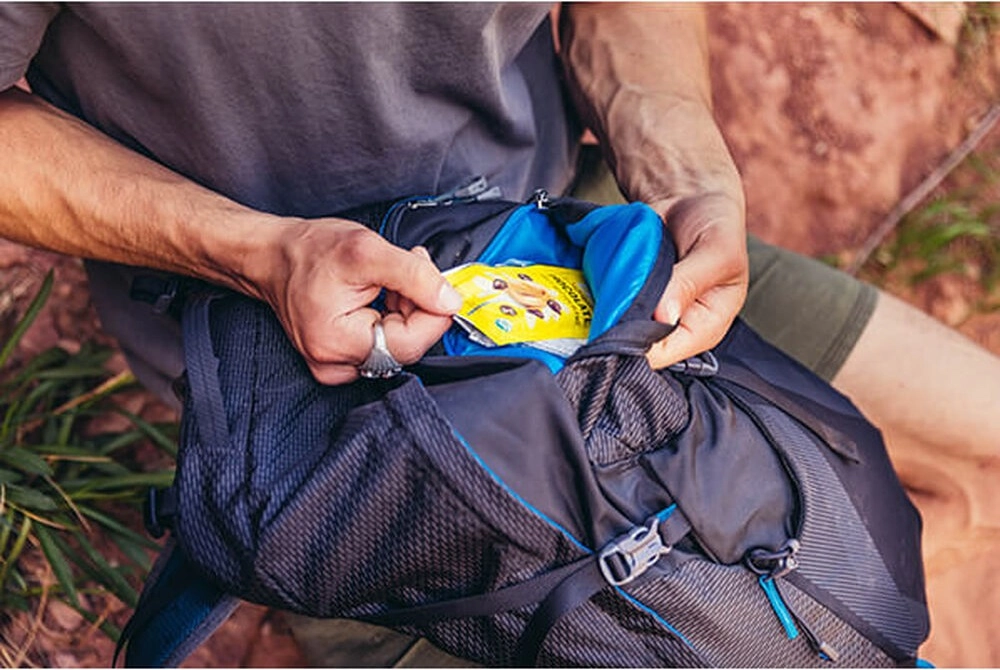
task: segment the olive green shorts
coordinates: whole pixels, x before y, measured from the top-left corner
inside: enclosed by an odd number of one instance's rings
[[[746,302],[740,316],[763,337],[827,380],[834,377],[863,331],[875,307],[878,293],[875,288],[813,259],[767,244],[749,235],[750,287]],[[295,636],[305,656],[312,665],[330,667],[473,667],[471,663],[446,654],[427,641],[361,622],[341,620],[315,620],[288,614]],[[616,204],[624,201],[610,172],[596,153],[587,149],[581,158],[580,176],[571,192],[574,197],[603,204]]]

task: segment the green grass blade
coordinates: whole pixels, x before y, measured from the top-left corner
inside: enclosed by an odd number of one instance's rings
[[[31,325],[42,309],[50,294],[54,281],[54,273],[51,269],[47,274],[39,290],[36,294],[22,318],[17,324],[8,340],[0,351],[0,370],[5,365],[26,331]]]
[[[117,642],[121,635],[121,630],[109,620],[105,619],[98,625],[98,629],[102,631],[107,637],[113,641]],[[80,614],[89,623],[94,624],[99,621],[98,616],[76,603],[70,602],[70,606]]]
[[[0,484],[16,483],[22,480],[23,478],[22,474],[18,472],[0,468]]]
[[[14,527],[12,510],[8,510],[0,519],[0,561],[5,560],[4,557],[10,537],[10,535]]]
[[[9,503],[35,512],[51,512],[59,509],[59,505],[49,496],[34,489],[25,486],[12,484],[6,485],[6,495]]]
[[[53,474],[51,466],[39,455],[21,447],[9,447],[0,451],[0,461],[24,473],[45,476],[49,476]]]
[[[17,375],[11,379],[10,386],[20,386],[29,383],[35,379],[35,375],[41,370],[61,366],[70,358],[70,354],[64,348],[58,347],[52,347],[40,353],[32,358]]]
[[[148,573],[152,565],[152,559],[144,545],[137,544],[122,536],[109,532],[108,535],[119,549],[138,570],[140,574],[144,575]]]
[[[99,511],[89,507],[81,507],[81,513],[85,516],[112,532],[127,538],[133,542],[154,551],[159,551],[161,548],[159,544],[147,537],[126,526],[115,519]]]
[[[86,572],[91,579],[104,586],[121,601],[133,609],[137,602],[137,593],[134,587],[127,582],[120,572],[110,565],[101,553],[97,551],[82,532],[75,532],[74,537],[80,549],[90,562],[90,566],[85,566],[84,562],[78,560],[77,564]],[[64,543],[60,541],[61,549],[65,552],[69,549]]]
[[[173,458],[177,457],[177,445],[176,440],[168,436],[160,426],[152,424],[146,421],[137,415],[121,408],[117,408],[117,412],[130,420],[140,431],[158,447]],[[177,424],[167,424],[173,426]]]
[[[117,434],[106,434],[100,435],[95,438],[96,443],[95,448],[96,453],[107,456],[119,450],[132,445],[144,439],[142,432],[138,430],[131,430]]]
[[[155,487],[164,488],[170,486],[174,478],[173,470],[156,472],[134,473],[119,476],[95,478],[73,483],[79,485],[78,492],[85,492],[104,491],[116,489],[143,487]],[[65,486],[69,487],[70,482],[64,482]]]
[[[59,547],[51,531],[39,523],[35,529],[35,535],[39,541],[40,546],[59,583],[71,604],[79,601],[72,569],[63,552]]]
[[[58,368],[40,371],[35,374],[34,378],[40,380],[76,381],[77,380],[90,380],[107,376],[107,370],[99,366],[68,365]]]
[[[3,564],[0,568],[0,593],[5,592],[8,575],[20,556],[25,546],[33,524],[30,518],[21,517],[21,525],[17,537],[11,550],[7,555]]]

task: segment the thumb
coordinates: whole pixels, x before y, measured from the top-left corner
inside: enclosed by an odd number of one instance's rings
[[[408,252],[385,241],[371,275],[372,282],[409,299],[420,309],[436,314],[445,315],[453,314],[461,307],[463,300],[461,296],[451,285],[434,264],[426,253],[416,253]]]
[[[650,352],[650,359],[655,367],[664,367],[712,348],[722,339],[739,309],[745,296],[745,285],[738,272],[736,279],[720,280],[719,267],[714,255],[704,248],[692,251],[675,266],[673,275],[654,313],[654,319],[676,327],[671,334],[656,344]]]
[[[674,267],[669,281],[654,311],[653,318],[662,323],[677,327],[682,317],[692,306],[710,284],[711,280],[707,268],[700,273],[696,256],[689,256],[677,262]]]

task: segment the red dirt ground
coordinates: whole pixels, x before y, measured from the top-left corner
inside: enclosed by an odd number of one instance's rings
[[[916,186],[966,135],[997,98],[1000,67],[993,42],[968,54],[939,40],[896,4],[778,4],[710,5],[710,26],[716,112],[747,185],[750,228],[766,239],[809,254],[833,255],[847,261],[903,195]],[[1000,583],[993,574],[1000,561],[990,555],[1000,544],[996,533],[940,544],[926,558],[934,631],[922,654],[940,666],[1000,666]],[[26,339],[19,355],[26,356],[58,342],[69,346],[100,333],[78,262],[0,243],[0,277],[20,307],[48,267],[55,266],[58,280],[54,299]],[[296,666],[304,664],[281,620],[262,608],[246,606],[191,661],[194,666]],[[893,286],[902,296],[1000,354],[1000,314],[969,315],[979,290],[974,282],[942,277],[917,290]],[[100,666],[110,662],[110,646],[88,630],[67,608],[55,608],[47,614],[30,661],[51,667]],[[146,397],[150,411],[164,412]],[[997,146],[998,130],[987,142]]]

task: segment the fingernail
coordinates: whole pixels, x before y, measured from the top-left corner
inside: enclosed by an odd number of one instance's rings
[[[665,316],[668,325],[677,326],[679,323],[681,315],[680,312],[680,307],[678,303],[674,301],[669,301],[665,307]]]
[[[438,305],[444,310],[450,312],[454,312],[461,308],[463,301],[462,296],[447,282],[441,285],[438,297]]]

